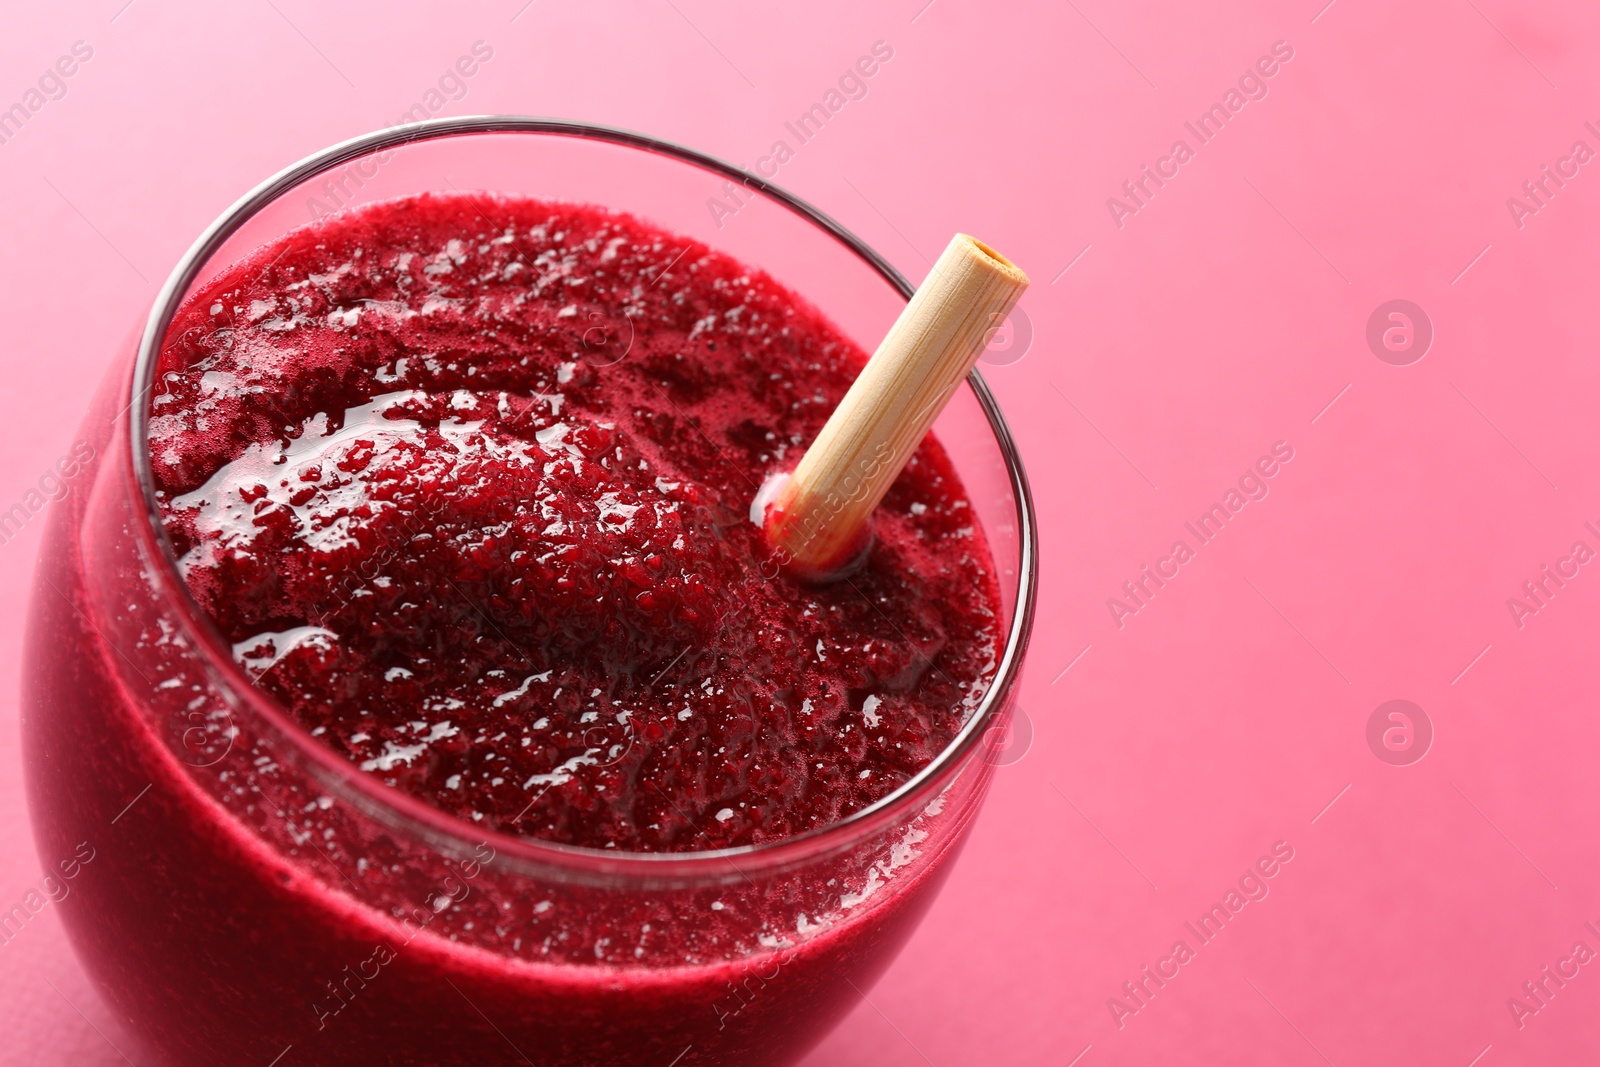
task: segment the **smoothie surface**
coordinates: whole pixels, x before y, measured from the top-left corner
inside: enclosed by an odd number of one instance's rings
[[[749,506],[765,475],[793,465],[848,387],[866,355],[802,300],[756,269],[627,216],[569,204],[468,194],[389,201],[331,216],[261,249],[196,292],[173,320],[152,401],[149,442],[164,520],[189,589],[232,644],[239,665],[316,736],[366,772],[481,827],[570,844],[627,851],[697,851],[777,840],[829,824],[885,796],[939,754],[983,698],[1003,642],[998,587],[981,525],[938,441],[927,438],[877,511],[875,545],[863,569],[844,581],[818,587],[776,573]]]

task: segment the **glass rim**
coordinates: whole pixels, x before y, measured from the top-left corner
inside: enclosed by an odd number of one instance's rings
[[[730,867],[742,878],[748,874],[738,861],[749,860],[765,870],[852,845],[930,800],[967,762],[1017,683],[1036,608],[1037,564],[1036,521],[1030,487],[1016,443],[994,397],[975,366],[966,378],[1002,454],[1015,503],[1019,551],[1015,608],[1002,653],[984,698],[945,748],[922,769],[883,798],[825,826],[779,840],[731,848],[683,852],[626,852],[596,849],[479,828],[365,772],[314,737],[281,703],[256,686],[232,656],[230,643],[190,593],[161,518],[148,439],[150,397],[165,336],[183,298],[216,252],[261,209],[319,174],[376,152],[431,140],[479,134],[538,134],[609,143],[660,155],[739,182],[827,232],[909,301],[916,288],[873,249],[823,211],[764,178],[709,154],[634,131],[604,125],[535,116],[487,115],[431,119],[363,134],[312,154],[260,183],[214,221],[179,260],[156,297],[139,343],[128,400],[131,476],[144,505],[142,522],[133,524],[159,591],[171,605],[225,690],[290,743],[313,771],[338,782],[340,793],[362,799],[362,811],[447,853],[466,852],[486,840],[498,854],[557,876],[684,877],[720,875]]]

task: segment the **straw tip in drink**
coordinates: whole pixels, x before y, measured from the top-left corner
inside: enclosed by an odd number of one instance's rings
[[[768,554],[763,566],[769,578],[781,573],[809,583],[820,584],[841,580],[855,573],[865,564],[874,542],[873,525],[870,518],[846,534],[836,525],[822,520],[825,513],[817,509],[796,508],[791,494],[792,482],[790,473],[772,474],[764,481],[751,505],[750,516],[752,522],[761,527]]]

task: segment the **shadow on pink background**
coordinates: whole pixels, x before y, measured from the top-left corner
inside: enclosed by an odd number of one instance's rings
[[[72,443],[89,393],[177,258],[204,226],[265,175],[329,143],[398,121],[479,40],[494,56],[433,114],[532,113],[622,124],[752,165],[879,40],[894,56],[776,176],[864,237],[915,280],[955,229],[981,234],[1030,271],[1031,345],[996,356],[986,372],[1020,438],[1038,496],[1045,566],[1020,738],[951,883],[899,963],[808,1063],[821,1064],[1569,1064],[1600,1049],[1600,971],[1575,945],[1600,953],[1596,681],[1592,661],[1600,587],[1593,296],[1600,203],[1600,99],[1592,70],[1600,10],[1568,2],[1530,12],[1505,0],[1186,4],[977,4],[966,0],[762,9],[715,0],[583,5],[547,0],[333,10],[299,0],[256,0],[224,10],[163,0],[109,0],[72,11],[11,11],[0,45],[0,108],[21,101],[47,71],[73,69],[0,149],[6,244],[0,256],[0,511],[21,500]],[[120,1064],[115,1025],[87,985],[48,906],[0,949],[1,1064]],[[15,741],[21,614],[41,519],[0,547],[0,716],[0,910],[22,900],[42,875],[27,827]],[[1229,917],[1208,941],[1200,924],[1215,904]]]

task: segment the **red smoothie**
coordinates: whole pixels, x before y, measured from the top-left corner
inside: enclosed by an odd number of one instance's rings
[[[865,355],[802,302],[757,271],[619,214],[540,202],[427,197],[367,208],[260,251],[195,296],[173,324],[149,438],[166,522],[188,584],[257,681],[362,770],[488,828],[598,848],[681,851],[754,844],[824,826],[892,791],[945,747],[981,696],[999,653],[998,596],[983,536],[942,449],[928,441],[878,512],[876,549],[848,581],[812,587],[775,575],[749,506],[765,474],[799,457],[863,364]]]
[[[622,214],[527,199],[424,195],[335,215],[256,252],[191,295],[171,324],[151,402],[148,439],[161,515],[184,581],[253,685],[350,766],[483,832],[624,853],[684,853],[782,841],[831,824],[889,794],[944,750],[985,695],[1003,642],[1000,600],[985,536],[943,450],[929,437],[879,507],[871,556],[848,580],[816,586],[777,572],[749,510],[762,478],[797,461],[866,358],[811,307],[757,270]],[[541,883],[485,845],[446,861],[284,760],[282,739],[241,727],[159,610],[85,582],[84,507],[58,521],[61,550],[45,562],[30,636],[44,666],[30,684],[30,770],[46,851],[98,834],[112,860],[91,872],[116,883],[117,858],[149,868],[100,895],[81,891],[67,921],[81,941],[118,942],[87,962],[131,1028],[172,1063],[268,1063],[378,1063],[751,1063],[789,1060],[845,1009],[912,926],[970,809],[941,821],[942,797],[879,843],[805,870],[677,889]],[[174,1018],[172,1004],[206,1000],[196,1018]]]

